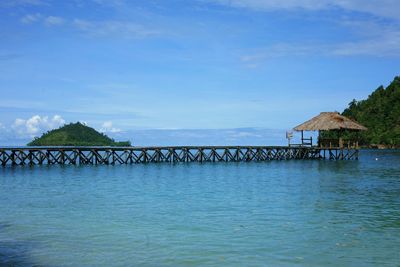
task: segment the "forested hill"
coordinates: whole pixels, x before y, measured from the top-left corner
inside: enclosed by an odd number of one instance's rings
[[[354,100],[350,103],[348,108],[344,110],[342,114],[357,121],[367,127],[368,131],[361,133],[362,140],[364,144],[381,144],[396,147],[400,147],[400,77],[395,77],[391,84],[385,88],[382,86],[379,87],[365,100],[358,101]]]
[[[129,141],[125,142],[116,142],[111,138],[102,133],[97,132],[96,130],[92,128],[78,122],[76,123],[72,123],[59,128],[48,132],[43,134],[40,138],[35,138],[32,142],[28,143],[28,146],[129,146],[131,145]]]

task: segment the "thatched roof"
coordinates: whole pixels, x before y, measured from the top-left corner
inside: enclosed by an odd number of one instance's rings
[[[341,115],[337,112],[321,112],[319,115],[299,125],[294,128],[295,131],[306,131],[329,130],[339,130],[344,129],[356,131],[360,131],[367,130],[367,128],[352,120],[346,117]]]

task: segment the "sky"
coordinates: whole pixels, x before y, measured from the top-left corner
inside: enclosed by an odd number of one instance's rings
[[[0,144],[15,143],[19,140],[26,140],[66,123],[80,121],[112,136],[128,136],[122,134],[147,130],[150,135],[157,129],[167,130],[244,129],[289,129],[324,111],[342,111],[352,99],[364,99],[380,85],[387,86],[400,72],[400,1],[394,0],[161,0],[138,1],[110,0],[78,0],[62,1],[40,0],[0,0]]]

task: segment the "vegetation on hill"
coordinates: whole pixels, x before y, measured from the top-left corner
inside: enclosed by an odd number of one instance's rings
[[[117,142],[102,133],[97,132],[96,130],[81,123],[77,122],[78,123],[71,123],[63,126],[57,129],[52,130],[45,133],[39,138],[36,138],[27,145],[29,146],[129,146],[131,145],[129,141],[123,142]]]
[[[385,88],[382,86],[379,87],[365,100],[358,101],[354,99],[349,105],[349,107],[344,110],[342,114],[343,115],[357,121],[367,127],[367,131],[359,133],[359,136],[363,145],[383,145],[391,147],[400,147],[400,77],[395,77],[391,84]],[[346,137],[354,138],[356,134],[352,133]]]

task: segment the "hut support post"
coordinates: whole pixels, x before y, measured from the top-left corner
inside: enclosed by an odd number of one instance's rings
[[[322,146],[321,145],[321,141],[320,143],[321,138],[320,135],[321,137],[320,130],[318,130],[318,137],[317,142],[317,146],[321,148]]]
[[[343,129],[339,130],[339,148],[342,149],[343,149],[344,146],[343,141],[343,130],[341,130]]]

